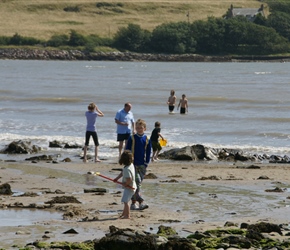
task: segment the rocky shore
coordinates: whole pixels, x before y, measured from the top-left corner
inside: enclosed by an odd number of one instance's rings
[[[0,59],[25,60],[81,60],[104,61],[145,61],[172,62],[254,62],[261,61],[282,62],[286,62],[290,61],[290,57],[288,56],[218,56],[209,56],[194,54],[184,54],[180,55],[174,54],[156,54],[142,53],[120,52],[102,52],[86,53],[82,51],[78,50],[57,50],[35,49],[12,49],[0,49]]]
[[[162,152],[159,156],[161,159],[177,161],[184,161],[207,162],[211,161],[216,162],[238,162],[277,163],[290,164],[290,157],[286,155],[282,156],[278,155],[258,154],[254,153],[255,154],[244,152],[240,149],[222,148],[213,148],[198,144],[191,145],[180,148],[175,148]],[[10,155],[17,154],[30,156],[25,158],[26,161],[36,162],[43,161],[52,161],[58,163],[60,154],[40,154],[44,151],[40,146],[32,144],[31,141],[18,140],[12,142],[2,149],[0,149],[0,153]],[[48,147],[68,150],[71,149],[77,149],[82,150],[82,145],[58,141],[54,140],[55,141],[50,141]],[[67,156],[66,156],[60,161],[67,162],[73,161]],[[91,159],[91,155],[89,154],[87,159]],[[81,156],[78,157],[82,160]]]
[[[290,236],[289,197],[286,190],[289,185],[290,178],[288,165],[282,164],[261,164],[254,168],[249,165],[218,164],[205,164],[199,163],[185,164],[181,162],[156,162],[151,164],[144,182],[144,194],[149,205],[149,209],[138,211],[132,211],[130,220],[120,219],[119,214],[122,210],[121,198],[122,190],[111,183],[106,182],[86,173],[90,170],[97,170],[108,176],[116,176],[119,171],[114,164],[101,162],[97,164],[91,163],[86,164],[74,162],[51,164],[46,161],[29,163],[13,162],[0,162],[0,214],[4,211],[53,211],[62,214],[62,219],[43,218],[29,225],[22,225],[20,221],[16,226],[1,225],[0,230],[0,249],[94,249],[98,250],[107,249],[121,250],[125,249],[164,250],[170,249],[189,250],[217,249],[221,250],[254,249],[269,249],[274,250],[290,248],[289,234]],[[242,191],[241,195],[248,198],[242,201],[238,199],[239,206],[234,206],[231,202],[230,194],[226,199],[223,189],[234,188],[233,199],[237,199],[239,193],[237,186],[245,190],[252,186],[266,198],[267,204],[262,201],[255,216],[250,216],[252,210],[258,209],[252,203],[262,195],[253,196],[254,192]],[[186,202],[190,209],[185,209],[180,206],[181,197],[177,187],[189,186]],[[268,204],[272,197],[279,197],[284,200],[283,205],[279,202],[275,203],[275,208]],[[170,187],[175,186],[174,191],[164,200],[161,194]],[[202,215],[208,214],[215,219],[210,219]],[[243,204],[247,199],[251,200],[249,204]],[[150,185],[154,191],[150,194]],[[203,214],[201,210],[208,211]]]

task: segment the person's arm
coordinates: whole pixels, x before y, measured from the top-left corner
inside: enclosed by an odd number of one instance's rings
[[[135,128],[135,123],[133,119],[132,122],[132,134],[134,135],[136,133]]]
[[[180,99],[177,109],[178,110],[181,104],[181,100]]]
[[[114,182],[117,182],[123,175],[122,171],[114,180]]]
[[[145,166],[147,167],[149,165],[151,152],[152,144],[151,145],[151,140],[149,139],[146,149],[146,153]]]
[[[101,110],[100,111],[96,105],[96,109],[98,116],[103,117],[104,115]]]
[[[185,104],[186,110],[188,114],[188,103],[187,99]]]
[[[128,139],[126,146],[126,150],[128,150],[132,151],[132,140],[131,135]]]
[[[164,141],[164,138],[161,133],[158,133],[158,137],[159,135]]]
[[[126,187],[131,186],[130,184],[132,183],[132,178],[128,177],[126,178],[125,179],[125,183],[122,184]]]
[[[128,124],[129,123],[119,121],[116,117],[115,119],[115,123],[119,124],[120,125],[127,126]]]

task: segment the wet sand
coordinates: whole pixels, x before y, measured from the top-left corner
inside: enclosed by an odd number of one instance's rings
[[[54,164],[50,163],[0,162],[0,184],[9,183],[15,195],[11,196],[0,196],[0,215],[12,204],[22,203],[24,207],[34,203],[40,205],[58,196],[72,196],[82,203],[54,204],[53,208],[40,210],[44,212],[41,218],[31,218],[31,225],[20,225],[24,222],[19,218],[19,224],[15,223],[15,218],[9,222],[9,218],[5,218],[5,225],[0,223],[0,247],[7,248],[13,245],[23,246],[37,240],[50,242],[55,241],[68,241],[72,242],[90,240],[103,237],[111,225],[121,228],[131,228],[156,233],[160,224],[173,227],[180,236],[185,236],[197,230],[203,231],[210,228],[222,227],[228,221],[239,223],[243,222],[252,223],[263,221],[274,223],[290,223],[290,192],[290,165],[284,164],[194,162],[182,162],[162,161],[151,163],[148,168],[147,174],[156,176],[156,179],[145,179],[143,183],[143,195],[150,209],[131,212],[131,219],[118,219],[123,207],[121,203],[122,189],[119,185],[96,176],[88,175],[89,171],[99,172],[112,178],[117,176],[122,166],[115,163],[104,161],[100,163],[64,163]],[[79,209],[83,213],[75,214],[69,219],[62,219],[62,215],[73,207]],[[97,188],[104,188],[108,191],[104,195],[83,192],[87,189]],[[20,216],[30,220],[31,212],[37,210],[24,208]],[[39,194],[33,197],[21,197],[16,195],[26,192],[31,192]],[[272,190],[277,187],[282,188],[284,192],[267,192],[264,190]],[[62,234],[66,231],[73,228],[79,234]],[[45,211],[59,212],[56,217]],[[55,194],[56,189],[61,190],[65,194]],[[6,213],[6,217],[10,215]]]

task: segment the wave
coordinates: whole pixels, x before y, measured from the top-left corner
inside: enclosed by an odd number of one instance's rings
[[[62,136],[31,136],[21,135],[9,133],[0,134],[0,150],[5,148],[9,144],[13,141],[24,140],[31,141],[32,144],[42,147],[44,151],[50,151],[57,152],[63,155],[68,154],[74,156],[82,154],[82,148],[72,149],[53,148],[49,148],[49,142],[56,140],[66,143],[77,144],[83,147],[84,143],[84,137]],[[197,144],[201,144],[206,147],[213,148],[224,148],[242,150],[244,153],[255,154],[282,155],[281,156],[289,154],[289,148],[284,146],[277,147],[264,145],[238,144],[231,144],[207,142],[200,143],[196,142],[188,143],[189,142],[175,141],[170,138],[167,142],[167,146],[163,147],[162,152],[172,149],[176,148],[180,148]],[[109,159],[117,157],[118,153],[118,144],[116,140],[112,139],[100,138],[99,152],[101,157],[109,158]],[[92,140],[89,146],[89,150],[93,151],[94,146]],[[4,155],[0,155],[0,159],[6,156]],[[262,137],[266,135],[261,134]]]
[[[193,102],[204,102],[209,103],[207,102],[216,103],[240,103],[259,104],[263,105],[272,104],[278,104],[282,102],[278,100],[268,100],[250,99],[232,98],[228,98],[220,96],[213,96],[209,97],[205,96],[200,96],[198,97],[190,97],[189,96],[188,101]]]
[[[290,122],[290,118],[280,117],[265,117],[261,118],[256,118],[256,120],[261,120],[266,122],[281,123],[288,123]]]
[[[266,72],[268,71],[264,72],[255,72],[255,74],[260,75],[268,74],[272,74],[272,72],[268,72],[270,71]]]
[[[30,98],[25,100],[30,101],[41,102],[58,103],[75,103],[82,102],[82,99],[78,98],[74,98],[60,97],[50,97],[52,98],[44,97],[37,97],[35,98]]]

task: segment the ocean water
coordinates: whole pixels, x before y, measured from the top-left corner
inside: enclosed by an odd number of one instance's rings
[[[0,150],[14,140],[23,140],[28,139],[47,150],[50,141],[57,140],[83,145],[86,125],[85,112],[90,102],[95,102],[106,116],[97,118],[97,128],[100,144],[99,157],[112,160],[118,156],[116,136],[116,126],[114,119],[116,112],[123,107],[125,102],[131,102],[135,119],[142,118],[147,122],[146,134],[150,135],[156,121],[161,121],[161,132],[169,144],[162,150],[196,144],[214,147],[238,148],[250,153],[259,153],[289,155],[290,135],[289,123],[290,119],[290,63],[273,63],[269,62],[253,63],[221,63],[169,62],[117,62],[95,61],[42,61],[0,60]],[[168,113],[167,101],[171,89],[175,90],[178,101],[183,93],[187,95],[190,113],[181,116],[176,109],[174,116]],[[81,153],[81,149],[69,150],[53,149],[74,156]],[[0,153],[0,160],[9,157]],[[93,140],[89,143],[93,148]]]

